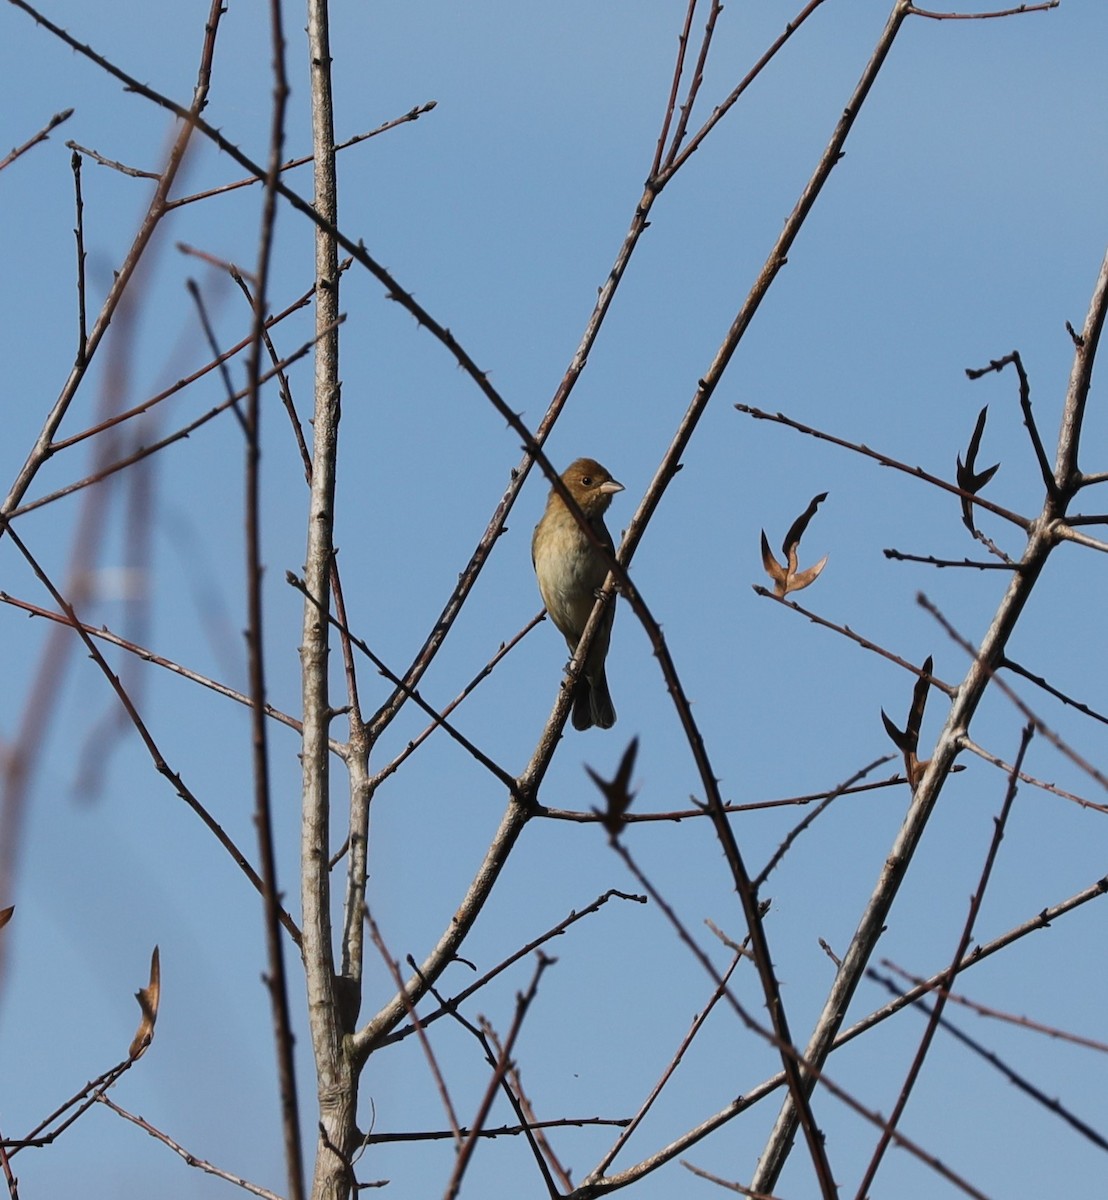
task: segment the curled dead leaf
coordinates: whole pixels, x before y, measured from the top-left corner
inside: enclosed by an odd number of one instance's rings
[[[882,709],[881,716],[887,734],[904,756],[906,773],[911,789],[915,790],[927,767],[930,760],[920,761],[918,757],[918,741],[932,676],[933,656],[928,656],[923,665],[914,687],[912,701],[905,729],[901,731]]]
[[[987,419],[987,405],[981,409],[967,449],[966,459],[964,464],[960,455],[956,457],[956,477],[958,486],[962,491],[975,495],[989,482],[999,468],[999,463],[980,472],[976,472],[976,460]],[[963,522],[970,531],[974,533],[973,506],[968,497],[964,496],[961,499]]]
[[[139,1025],[129,1049],[129,1058],[133,1061],[138,1059],[145,1051],[152,1041],[157,1017],[160,997],[160,959],[159,950],[156,945],[152,954],[149,985],[135,993],[142,1013]]]
[[[828,559],[827,554],[810,568],[798,571],[798,552],[800,540],[817,508],[826,498],[828,493],[821,493],[813,498],[804,512],[792,524],[782,544],[782,552],[786,560],[785,564],[779,563],[771,551],[764,529],[761,534],[761,548],[763,567],[774,583],[774,593],[779,598],[809,586],[821,573]]]

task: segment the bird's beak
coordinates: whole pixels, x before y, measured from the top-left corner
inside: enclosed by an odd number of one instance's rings
[[[599,490],[601,494],[612,495],[624,490],[624,485],[613,479],[601,484]]]

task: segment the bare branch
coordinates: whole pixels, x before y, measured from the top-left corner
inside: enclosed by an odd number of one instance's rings
[[[76,258],[78,305],[78,345],[76,358],[77,364],[83,364],[87,356],[87,347],[86,278],[85,271],[86,257],[84,243],[84,207],[81,186],[81,157],[74,151],[71,158],[71,168],[74,179],[76,224],[74,231],[76,242]]]
[[[64,599],[23,542],[9,525],[6,533],[65,614],[67,619],[116,694],[152,759],[156,770],[173,785],[178,794],[199,817],[228,852],[259,893],[264,893],[264,885],[261,878],[232,840],[186,786],[180,776],[170,768],[126,691],[104,658],[84,624],[79,619],[72,606]],[[280,921],[298,944],[300,939],[299,931],[289,915],[282,910]]]
[[[464,1176],[477,1144],[479,1132],[483,1127],[494,1097],[505,1074],[510,1068],[512,1051],[526,1014],[537,992],[539,982],[545,970],[555,961],[539,953],[535,971],[528,989],[517,996],[516,1010],[512,1024],[502,1046],[500,1054],[474,1118],[469,1136],[464,1140],[457,1156],[453,1172],[444,1193],[444,1200],[453,1200],[458,1194]]]
[[[959,497],[964,501],[974,504],[1007,520],[1025,530],[1029,529],[1029,519],[976,496],[963,489],[925,471],[920,466],[912,466],[873,450],[866,446],[846,440],[805,425],[780,413],[773,414],[744,404],[735,404],[736,410],[760,420],[766,420],[786,426],[808,436],[836,445],[872,459],[883,465],[905,473]]]
[[[48,139],[50,133],[59,125],[67,120],[73,115],[74,109],[68,108],[52,116],[47,124],[29,139],[19,146],[12,149],[0,162],[0,171],[6,168],[22,155],[38,144]]]
[[[334,147],[337,153],[399,126],[416,120],[436,107],[438,102],[431,100],[413,108],[403,115],[385,122],[376,128],[352,137]],[[259,183],[263,181],[259,176],[253,175],[236,181],[172,200],[167,204],[167,209],[177,208]],[[314,155],[305,155],[285,162],[279,168],[283,172],[314,162]]]
[[[1024,730],[999,816],[995,820],[994,834],[986,854],[978,884],[973,894],[961,935],[942,987],[949,990],[959,964],[967,952],[973,936],[973,927],[979,913],[1017,791],[1018,776],[1034,731],[1029,724]],[[857,1190],[858,1200],[863,1200],[867,1196],[883,1157],[892,1140],[892,1133],[902,1115],[937,1030],[945,1004],[945,996],[940,995],[933,1006],[926,1030],[907,1073],[899,1095]]]
[[[453,1137],[459,1150],[463,1140],[461,1129],[446,1083],[423,1024],[413,1006],[409,1006],[408,1016],[419,1041],[433,1078],[442,1104],[450,1125]],[[369,929],[371,938],[399,993],[406,997],[403,981],[398,964],[388,950],[379,929],[367,905],[364,909],[364,919]]]
[[[913,664],[887,650],[852,630],[849,626],[836,624],[803,607],[796,602],[786,598],[778,597],[766,589],[756,585],[753,589],[758,596],[775,601],[805,617],[814,624],[841,634],[865,649],[876,654],[913,674],[918,678],[923,678],[924,672]],[[956,690],[954,686],[932,676],[929,682],[952,698]]]
[[[940,992],[940,1000],[931,1006],[921,1000],[916,1000],[913,1005],[929,1016],[929,1029],[933,1026],[942,1029],[1002,1073],[1008,1081],[1045,1108],[1061,1118],[1073,1129],[1102,1150],[1108,1150],[1108,1139],[1086,1122],[1076,1116],[1056,1098],[1047,1095],[1043,1090],[1032,1084],[1022,1075],[1004,1063],[998,1055],[985,1049],[981,1044],[959,1029],[945,1017],[939,1015],[943,994]],[[892,981],[884,978],[870,968],[866,975],[895,993],[896,988]]]
[[[1018,1016],[980,1003],[966,996],[954,993],[936,984],[935,991],[943,995],[951,1002],[967,1008],[981,1016],[1017,1026],[1033,1032],[1041,1033],[1053,1039],[1067,1042],[1108,1054],[1108,1043],[1045,1024],[1023,1016]],[[886,958],[881,964],[914,985],[923,982]]]
[[[554,938],[560,936],[576,922],[595,913],[610,900],[615,898],[640,904],[647,903],[646,897],[609,889],[589,905],[573,912],[566,918],[503,960],[468,987],[441,1002],[440,1008],[422,1018],[424,1028],[444,1016],[455,1014],[461,1004],[518,961],[536,951]],[[407,1025],[381,1039],[380,1044],[385,1045],[400,1041],[415,1032],[413,1025]],[[408,965],[418,973],[419,968],[409,956]]]
[[[875,760],[859,770],[825,796],[815,808],[793,827],[753,882],[756,891],[760,891],[771,873],[782,860],[796,840],[826,809],[836,799],[855,790],[855,785],[876,768],[892,760],[893,755],[885,755]]]
[[[66,146],[75,153],[91,158],[94,162],[131,177],[159,181],[162,177],[161,173],[149,171],[127,165],[102,155],[94,149],[85,146],[75,141],[71,140],[66,142]],[[171,201],[165,208],[173,206]]]
[[[1007,9],[972,13],[936,12],[918,8],[914,4],[909,6],[910,14],[935,20],[981,20],[1002,18],[1036,12],[1044,12],[1059,6],[1060,0],[1044,0],[1040,3],[1023,4]]]
[[[119,1116],[147,1132],[152,1137],[173,1151],[184,1160],[187,1165],[224,1180],[263,1200],[283,1200],[274,1193],[241,1177],[217,1167],[187,1151],[166,1133],[156,1127],[140,1116],[135,1115],[118,1105],[105,1094],[101,1093],[97,1096],[97,1100]]]
[[[966,369],[968,379],[977,380],[990,371],[1000,373],[1009,363],[1015,367],[1019,381],[1020,403],[1025,425],[1029,434],[1044,483],[1049,492],[1056,493],[1058,488],[1046,454],[1044,446],[1033,415],[1030,397],[1030,383],[1018,351],[1014,351],[1000,359],[991,361],[988,367],[977,370]],[[979,486],[983,486],[995,471],[995,466],[982,474]],[[967,457],[967,468],[972,470],[972,461]],[[983,428],[984,409],[978,427]],[[971,454],[976,448],[975,443],[971,441]],[[974,436],[979,442],[979,433]]]

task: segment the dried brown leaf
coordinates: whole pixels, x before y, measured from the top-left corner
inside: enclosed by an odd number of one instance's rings
[[[907,764],[907,774],[910,786],[913,791],[917,788],[930,763],[930,759],[920,761],[915,754],[912,754]]]
[[[911,787],[914,792],[930,760],[922,761],[918,760],[918,744],[933,667],[933,656],[928,656],[921,668],[921,674],[914,687],[911,706],[905,730],[900,730],[882,709],[881,716],[887,733],[904,757],[906,773]]]
[[[774,583],[774,594],[781,599],[788,593],[806,588],[819,576],[827,562],[827,554],[813,566],[803,571],[798,571],[798,553],[800,540],[817,508],[826,498],[828,493],[821,493],[813,498],[804,512],[792,524],[782,544],[782,552],[787,560],[785,565],[780,564],[770,550],[768,540],[763,529],[761,536],[761,545],[763,566]]]
[[[777,562],[771,550],[764,529],[761,533],[761,545],[763,566],[767,573],[773,581],[775,586],[775,594],[780,597],[786,595],[787,577],[786,568]]]
[[[896,747],[903,753],[907,753],[910,748],[907,742],[906,733],[902,731],[896,726],[882,708],[881,715],[886,731]]]
[[[959,454],[956,459],[956,477],[959,488],[975,495],[992,479],[999,467],[999,463],[980,472],[976,472],[976,457],[979,451],[987,416],[987,405],[980,412],[967,449],[965,464]],[[974,532],[973,513],[973,504],[964,495],[961,499],[963,522],[970,531]]]
[[[614,778],[610,781],[604,779],[586,765],[585,769],[606,800],[607,806],[604,812],[594,809],[602,818],[603,824],[612,838],[618,836],[623,824],[623,817],[629,808],[635,794],[629,787],[638,747],[638,736],[632,738],[622,757]]]
[[[160,997],[160,959],[159,950],[156,945],[152,954],[149,984],[135,994],[141,1010],[142,1016],[134,1038],[129,1049],[129,1058],[133,1061],[138,1059],[145,1051],[152,1041],[157,1017]]]
[[[922,673],[916,682],[913,692],[913,697],[908,721],[907,730],[913,749],[918,749],[918,740],[924,714],[928,692],[930,687],[933,664],[933,656],[929,655],[922,666]]]
[[[805,511],[795,520],[790,528],[782,545],[782,551],[788,555],[799,546],[800,541],[811,519],[820,505],[827,497],[828,493],[824,492],[814,497]]]
[[[824,555],[816,564],[802,572],[794,572],[791,576],[787,590],[791,592],[800,590],[810,585],[821,573],[828,560],[828,555]]]

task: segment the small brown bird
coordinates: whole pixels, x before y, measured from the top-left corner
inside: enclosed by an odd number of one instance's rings
[[[571,654],[576,650],[608,570],[598,549],[593,545],[557,491],[552,488],[544,514],[533,533],[532,556],[542,600],[555,625],[565,638]],[[605,666],[615,605],[614,601],[608,606],[576,684],[573,701],[572,722],[576,729],[609,728],[617,721],[606,679]],[[591,458],[579,458],[560,476],[601,543],[612,552],[614,544],[602,518],[614,495],[624,489],[604,467]]]

